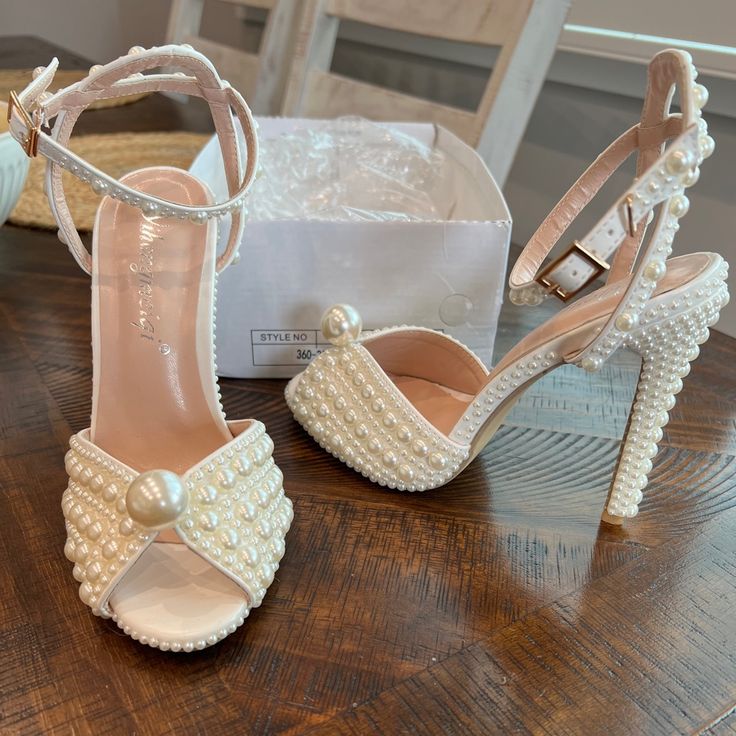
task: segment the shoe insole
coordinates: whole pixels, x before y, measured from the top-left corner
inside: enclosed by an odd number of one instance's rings
[[[93,338],[94,378],[91,440],[105,451],[139,471],[164,468],[180,474],[232,438],[220,408],[212,362],[212,313],[216,238],[210,230],[216,223],[196,224],[188,220],[149,216],[137,209],[107,197],[101,203],[97,217],[93,247]],[[161,534],[114,589],[109,604],[125,625],[160,639],[188,636],[202,638],[242,616],[247,604],[245,593],[230,579],[181,543],[173,530]],[[184,171],[166,167],[138,170],[122,180],[132,188],[182,204],[203,205],[212,201],[205,185]]]
[[[429,380],[426,376],[428,362],[422,352],[423,344],[417,341],[417,349],[413,352],[406,350],[406,341],[401,334],[389,334],[366,340],[364,346],[376,359],[397,387],[423,416],[445,435],[449,434],[485,383],[492,381],[504,370],[527,355],[536,351],[545,352],[545,346],[554,340],[558,354],[573,355],[584,348],[594,336],[594,331],[608,319],[620,301],[622,291],[627,288],[630,278],[601,287],[589,295],[567,306],[527,335],[508,352],[487,376],[475,375],[475,393],[460,392],[447,387],[441,380]],[[653,296],[659,296],[690,283],[711,265],[712,257],[704,252],[674,258],[668,261],[667,273],[658,283]],[[298,382],[294,381],[289,390],[295,390]]]

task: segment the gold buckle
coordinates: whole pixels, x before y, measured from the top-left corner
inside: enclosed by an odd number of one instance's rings
[[[566,252],[543,269],[534,280],[545,288],[547,292],[555,296],[565,303],[599,277],[603,273],[610,269],[610,265],[605,261],[583,247],[576,239],[571,244]],[[573,254],[577,255],[587,262],[594,270],[590,277],[583,282],[578,288],[567,291],[549,278],[550,274],[555,271],[560,264]]]
[[[38,145],[41,128],[40,122],[35,122],[24,108],[15,92],[11,91],[9,97],[7,108],[7,120],[10,124],[15,108],[28,129],[28,135],[23,144],[22,147],[28,157],[37,157]]]

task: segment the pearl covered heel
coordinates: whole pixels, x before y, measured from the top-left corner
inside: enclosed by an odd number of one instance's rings
[[[235,631],[263,600],[280,564],[293,514],[265,427],[255,419],[225,420],[215,373],[213,333],[216,276],[235,259],[244,227],[243,199],[257,171],[256,123],[240,94],[220,78],[208,59],[189,47],[173,45],[147,50],[137,47],[112,63],[93,67],[87,78],[54,94],[46,93],[59,62],[38,68],[30,85],[12,100],[11,132],[30,154],[48,158],[47,187],[61,238],[84,271],[91,274],[93,381],[91,426],[72,436],[65,463],[69,481],[61,500],[67,535],[64,553],[71,563],[80,599],[98,616],[113,620],[124,632],[140,643],[166,651],[189,652],[213,645]],[[116,180],[75,155],[66,145],[79,113],[94,100],[162,90],[202,97],[210,106],[221,147],[229,198],[216,204],[207,186],[186,171],[170,167],[143,168]],[[62,170],[74,174],[102,196],[95,223],[91,254],[80,240],[64,198]],[[230,235],[223,253],[217,254],[217,218],[230,217]],[[41,127],[55,117],[51,135]],[[245,151],[235,124],[243,130]]]
[[[599,371],[618,349],[631,349],[643,357],[640,383],[602,519],[616,525],[636,514],[666,418],[689,364],[728,297],[725,282],[727,266],[717,253],[693,253],[672,258],[672,244],[690,204],[684,191],[698,181],[701,163],[714,152],[714,144],[701,113],[708,96],[687,53],[669,49],[656,55],[650,63],[647,94],[640,122],[621,135],[582,175],[531,237],[509,275],[510,300],[524,309],[557,298],[564,307],[525,337],[489,371],[470,350],[448,336],[418,327],[396,327],[361,335],[361,321],[354,308],[339,304],[326,311],[322,333],[334,346],[322,352],[287,388],[286,400],[298,422],[326,450],[375,483],[397,490],[422,491],[444,486],[463,471],[492,438],[512,406],[530,385],[560,365],[572,364],[587,372]],[[632,184],[585,236],[573,240],[559,257],[544,261],[614,171],[636,152],[638,172]],[[669,112],[676,86],[679,90],[680,112]]]
[[[727,267],[724,262],[717,276],[701,287],[693,287],[690,296],[684,298],[684,309],[673,318],[668,315],[679,309],[677,301],[663,302],[652,309],[653,319],[628,339],[625,346],[642,357],[642,367],[628,424],[623,438],[619,457],[602,520],[619,526],[626,518],[636,516],[663,434],[663,429],[676,402],[676,395],[682,390],[684,377],[690,372],[690,363],[699,356],[699,346],[707,341],[709,334],[708,328],[717,322],[720,310],[729,301],[725,282]],[[695,293],[713,295],[697,303]],[[667,315],[664,319],[656,319],[663,312]]]

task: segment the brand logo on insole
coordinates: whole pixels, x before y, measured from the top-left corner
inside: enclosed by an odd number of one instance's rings
[[[137,314],[135,318],[130,324],[137,329],[141,338],[154,342],[156,330],[155,324],[158,316],[155,312],[153,289],[155,252],[154,243],[156,236],[154,227],[149,223],[145,223],[140,227],[141,239],[138,249],[138,256],[135,262],[130,263],[129,269],[136,275],[137,307]]]

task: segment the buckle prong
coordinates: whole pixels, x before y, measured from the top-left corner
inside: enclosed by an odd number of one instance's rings
[[[7,121],[11,122],[12,116],[15,109],[20,116],[28,130],[28,134],[22,146],[24,151],[28,157],[37,157],[39,137],[41,130],[41,125],[40,120],[35,122],[23,106],[16,92],[11,91],[9,97],[7,107]]]
[[[552,294],[564,302],[568,301],[594,281],[603,273],[610,269],[610,265],[604,260],[588,250],[575,239],[564,254],[552,262],[539,273],[534,280],[546,289],[548,293]],[[592,274],[578,288],[567,290],[563,289],[560,285],[552,280],[550,276],[560,265],[564,261],[572,255],[577,255],[589,264],[593,269]]]

